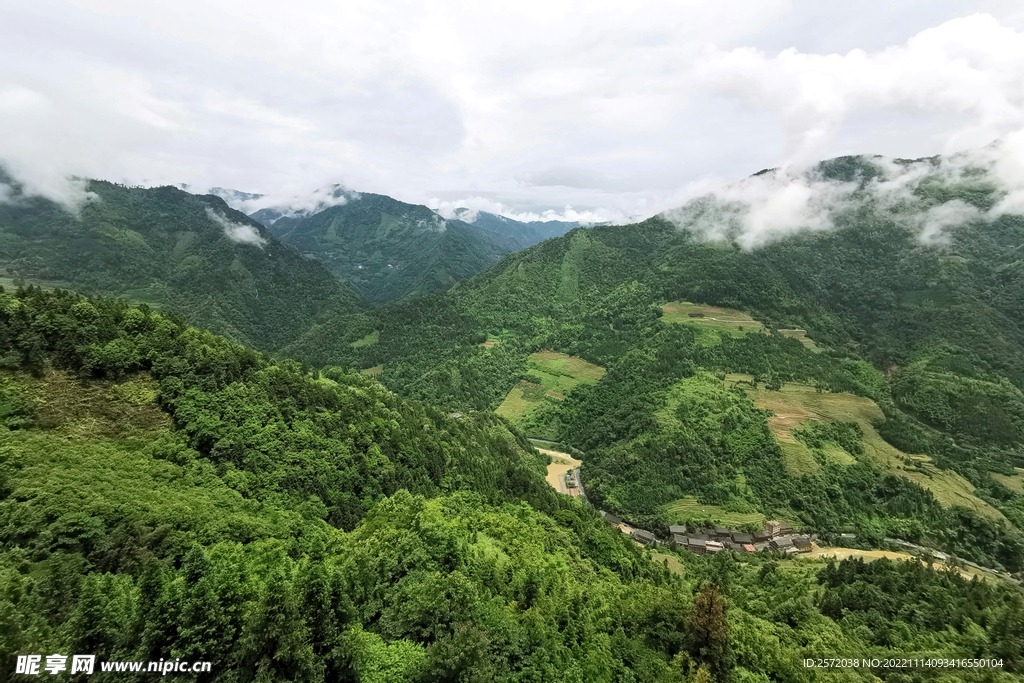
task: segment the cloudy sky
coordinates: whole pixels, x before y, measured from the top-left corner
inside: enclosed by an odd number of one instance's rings
[[[140,184],[187,184],[198,190],[218,185],[287,199],[335,183],[445,210],[462,205],[523,217],[535,214],[592,220],[620,220],[675,206],[707,182],[744,177],[764,167],[799,165],[850,152],[917,157],[977,147],[1024,128],[1024,10],[1019,2],[916,0],[860,3],[826,0],[730,0],[657,2],[483,2],[159,0],[0,0],[0,162],[33,192],[73,202],[69,174]]]

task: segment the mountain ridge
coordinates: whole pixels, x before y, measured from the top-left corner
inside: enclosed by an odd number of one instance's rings
[[[189,321],[263,348],[276,348],[288,342],[326,311],[355,311],[365,306],[359,295],[315,263],[303,258],[274,238],[263,226],[229,207],[221,198],[211,195],[194,195],[174,187],[132,188],[94,179],[85,186],[95,199],[83,203],[76,216],[45,198],[16,195],[0,205],[0,267],[8,278],[65,287],[91,294],[118,295],[175,311]]]

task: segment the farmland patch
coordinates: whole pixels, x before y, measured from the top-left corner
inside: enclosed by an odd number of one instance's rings
[[[377,329],[358,340],[350,343],[351,348],[360,348],[372,345],[378,343],[380,333]]]
[[[819,392],[815,387],[797,383],[787,383],[778,391],[770,391],[761,386],[754,388],[750,375],[730,374],[725,378],[726,385],[743,387],[757,407],[770,410],[775,414],[768,418],[769,425],[780,444],[787,459],[787,470],[800,471],[802,460],[797,459],[795,447],[786,444],[798,443],[792,432],[808,421],[856,422],[863,432],[861,459],[880,469],[913,482],[932,492],[938,502],[945,507],[958,506],[966,507],[994,521],[1008,522],[998,510],[974,495],[974,486],[960,475],[952,471],[937,468],[927,456],[904,453],[885,441],[874,428],[873,423],[885,419],[881,409],[870,399],[846,393]],[[840,464],[851,464],[855,459],[849,454],[837,448],[828,452]]]
[[[1016,492],[1024,494],[1024,471],[1017,467],[1015,475],[1007,475],[996,473],[991,474],[993,479]]]
[[[739,528],[745,525],[753,525],[762,528],[766,519],[763,514],[756,512],[745,513],[741,512],[731,512],[720,506],[700,504],[694,496],[688,496],[662,506],[661,510],[669,521],[675,524],[684,524],[692,520],[702,521],[707,520],[732,528]]]
[[[807,336],[805,330],[801,329],[779,329],[778,332],[784,336],[796,339],[802,343],[805,347],[814,352],[819,353],[823,350],[817,346],[814,341]]]
[[[708,345],[720,343],[719,333],[736,337],[751,333],[760,333],[765,331],[761,324],[743,312],[733,309],[694,304],[689,302],[671,302],[661,306],[663,312],[662,321],[671,324],[691,324],[707,334],[700,335],[698,342]]]
[[[594,384],[604,375],[605,369],[576,357],[544,350],[531,355],[528,360],[527,380],[523,380],[511,389],[501,404],[495,411],[499,415],[514,422],[521,420],[545,400],[556,401],[563,400],[568,392],[580,384]]]

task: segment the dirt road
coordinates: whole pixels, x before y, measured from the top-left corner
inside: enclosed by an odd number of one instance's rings
[[[797,559],[808,558],[827,558],[832,557],[839,560],[855,557],[863,558],[866,562],[882,558],[886,558],[899,561],[914,560],[919,559],[912,555],[907,553],[882,550],[868,550],[833,547],[822,548],[812,542],[812,552],[797,556]],[[987,573],[969,568],[957,569],[964,578],[970,579],[977,574],[983,578],[991,578]],[[937,568],[942,566],[941,562],[936,562],[932,565]]]

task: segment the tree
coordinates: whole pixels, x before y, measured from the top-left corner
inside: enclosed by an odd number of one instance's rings
[[[724,682],[729,680],[733,661],[728,634],[728,625],[726,619],[726,608],[717,585],[706,582],[696,597],[692,611],[687,621],[689,632],[688,651],[693,658],[705,666],[715,681]]]

